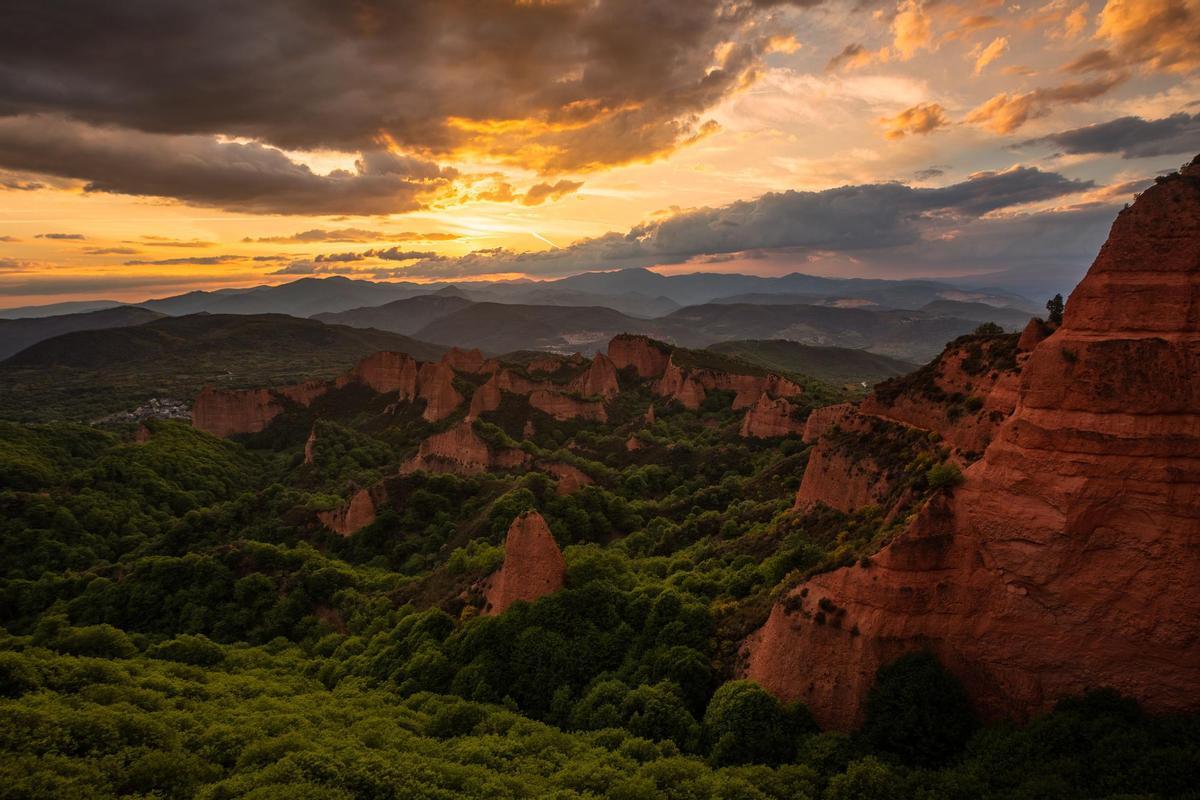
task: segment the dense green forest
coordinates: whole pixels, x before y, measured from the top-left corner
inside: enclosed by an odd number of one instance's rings
[[[1200,798],[1200,718],[1148,718],[1130,701],[1099,688],[1024,726],[979,724],[961,688],[928,654],[914,654],[880,670],[861,731],[820,732],[803,706],[782,704],[753,683],[735,680],[738,642],[763,622],[775,598],[800,578],[869,556],[903,525],[905,516],[868,507],[851,516],[826,509],[802,515],[790,507],[809,453],[798,437],[764,441],[741,438],[728,394],[713,391],[696,413],[658,401],[654,422],[641,421],[652,396],[626,377],[607,424],[557,421],[511,399],[474,427],[481,437],[581,468],[596,482],[564,497],[540,471],[459,475],[397,472],[422,437],[452,424],[426,424],[409,411],[381,425],[378,413],[389,401],[349,386],[307,409],[291,408],[262,433],[223,441],[178,422],[151,422],[136,442],[133,427],[0,423],[0,797],[405,798],[511,797],[733,798]],[[475,586],[501,563],[507,526],[528,508],[544,515],[567,561],[566,589],[498,616],[481,616]],[[886,454],[911,506],[953,484],[944,448],[924,434],[908,434]],[[335,536],[316,520],[353,490],[385,480],[391,502],[371,525],[348,537]],[[836,391],[812,388],[812,403],[836,400]],[[303,444],[315,428],[313,463],[304,463]]]

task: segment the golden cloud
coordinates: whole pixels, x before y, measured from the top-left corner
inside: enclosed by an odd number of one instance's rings
[[[1008,48],[1008,37],[1000,36],[995,38],[986,46],[978,46],[972,50],[970,55],[975,59],[974,74],[979,75],[991,63],[1001,56]]]
[[[903,138],[907,135],[926,135],[949,125],[944,108],[936,103],[924,103],[906,109],[894,117],[880,119],[885,128],[885,137],[890,140],[897,140]]]
[[[1078,83],[1071,83],[1051,88],[1039,88],[1023,94],[1003,93],[996,95],[970,112],[964,120],[969,123],[981,125],[999,134],[1006,134],[1017,130],[1030,120],[1049,115],[1056,106],[1087,101],[1103,95],[1127,78],[1126,74],[1115,74],[1094,81]]]

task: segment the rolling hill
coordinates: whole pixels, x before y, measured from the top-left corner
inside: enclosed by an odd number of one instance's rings
[[[477,347],[492,354],[528,349],[591,352],[603,347],[614,335],[625,332],[647,333],[657,330],[655,321],[640,320],[606,307],[543,306],[491,303],[474,303],[435,320],[413,333],[418,339],[469,348]]]
[[[711,346],[707,350],[745,361],[773,371],[804,374],[835,384],[862,383],[873,384],[888,378],[909,373],[918,368],[916,364],[865,351],[846,348],[813,346],[786,340],[742,340],[722,342]]]
[[[82,313],[63,314],[38,318],[0,319],[0,360],[7,358],[41,341],[67,333],[140,325],[159,319],[164,315],[137,306],[119,306],[112,308]]]
[[[404,351],[419,359],[437,359],[446,349],[394,333],[353,328],[278,315],[193,315],[162,319],[139,326],[71,333],[45,340],[0,363],[0,419],[37,420],[58,418],[89,419],[127,409],[154,397],[190,400],[206,383],[227,387],[275,385],[317,377],[330,377],[344,371],[365,355],[382,350]]]
[[[395,301],[380,306],[357,308],[342,312],[318,314],[311,318],[325,323],[347,325],[358,328],[371,328],[409,335],[414,334],[427,325],[450,314],[472,305],[472,301],[457,293],[444,291]]]

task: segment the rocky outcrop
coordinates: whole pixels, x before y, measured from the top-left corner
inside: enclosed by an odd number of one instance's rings
[[[666,368],[669,355],[668,347],[645,336],[622,334],[613,338],[608,344],[607,355],[617,369],[622,370],[628,367],[633,367],[640,378],[656,378],[662,375]]]
[[[326,528],[342,536],[349,536],[374,522],[376,518],[376,501],[370,489],[360,489],[353,494],[350,500],[338,509],[319,513],[318,518]]]
[[[517,448],[493,448],[476,433],[471,422],[465,420],[447,430],[424,439],[419,446],[417,455],[403,466],[401,472],[405,474],[421,470],[433,472],[446,472],[465,475],[476,474],[491,470],[515,469],[528,463],[529,456]]]
[[[309,465],[314,464],[315,448],[317,441],[316,430],[313,426],[305,443],[304,450],[304,464]]]
[[[437,422],[451,415],[463,402],[464,398],[453,386],[454,370],[445,364],[426,363],[421,365],[418,375],[418,396],[427,403],[421,417],[429,422]]]
[[[593,479],[586,473],[574,466],[563,462],[551,462],[541,467],[545,472],[555,478],[557,482],[556,489],[557,494],[565,496],[573,493],[584,487],[593,483]]]
[[[785,398],[772,399],[765,393],[760,395],[759,399],[747,412],[740,429],[740,436],[747,438],[774,438],[802,433],[805,427],[804,422],[797,418],[795,406]]]
[[[485,603],[482,613],[486,615],[500,615],[517,601],[531,602],[560,590],[565,585],[566,565],[560,550],[544,519],[535,511],[529,511],[517,517],[511,525],[506,537],[504,562],[500,569],[485,582]]]
[[[340,388],[353,383],[362,384],[381,394],[398,392],[401,399],[411,400],[417,396],[417,382],[420,365],[417,361],[407,354],[383,351],[373,354],[363,359],[350,372],[336,379],[336,386]]]
[[[791,381],[774,374],[764,375],[736,374],[714,369],[682,367],[672,353],[660,378],[652,388],[657,395],[676,401],[689,410],[698,410],[710,391],[730,391],[735,394],[730,407],[736,411],[751,407],[764,395],[770,398],[793,398],[803,395],[803,388]]]
[[[283,406],[274,393],[267,389],[217,389],[206,385],[193,404],[191,420],[194,427],[219,437],[260,432],[283,410]]]
[[[807,418],[802,436],[804,442],[810,444],[814,443],[823,435],[842,422],[855,411],[855,405],[851,403],[843,403],[814,409]]]
[[[952,343],[932,362],[911,375],[894,378],[881,384],[860,404],[860,412],[936,432],[955,450],[959,461],[965,465],[977,459],[1016,406],[1020,371],[1029,354],[1029,350],[1021,350],[1017,334],[964,336]]]
[[[560,421],[575,419],[602,422],[607,422],[607,415],[603,403],[597,400],[583,400],[564,393],[549,389],[539,388],[530,392],[528,398],[530,405]]]
[[[846,513],[851,513],[867,505],[879,505],[892,491],[894,478],[860,443],[866,440],[882,450],[885,437],[889,436],[888,425],[856,413],[851,406],[837,417],[821,435],[809,457],[793,506],[797,510],[806,511],[822,504]]]
[[[1182,174],[1161,180],[1118,217],[1099,256],[1070,299],[1062,327],[1036,345],[1021,373],[1016,409],[949,499],[937,497],[925,506],[907,530],[863,565],[814,576],[775,606],[766,625],[745,643],[745,673],[782,697],[803,700],[824,727],[848,728],[860,721],[863,699],[877,669],[905,651],[928,647],[962,682],[985,717],[1026,717],[1049,707],[1057,698],[1100,686],[1113,687],[1155,713],[1200,711],[1200,497],[1200,159]]]
[[[599,397],[607,401],[615,397],[620,391],[618,383],[617,372],[614,362],[602,353],[597,353],[586,370],[569,384],[569,390],[585,397]]]
[[[480,349],[464,350],[455,347],[446,352],[440,362],[455,371],[474,374],[482,371],[485,361]]]

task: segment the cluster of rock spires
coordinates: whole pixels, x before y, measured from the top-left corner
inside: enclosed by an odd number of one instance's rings
[[[669,347],[642,336],[622,335],[611,340],[608,356],[600,352],[591,359],[550,354],[532,360],[523,371],[486,358],[478,351],[449,350],[438,363],[422,363],[402,353],[378,352],[363,359],[352,370],[332,380],[308,382],[271,388],[222,390],[206,387],[194,401],[192,425],[221,437],[262,431],[291,404],[307,407],[330,391],[358,384],[378,393],[397,396],[387,412],[396,412],[410,402],[424,402],[422,417],[431,424],[447,420],[467,406],[464,416],[449,427],[424,439],[413,457],[401,467],[401,474],[426,471],[471,475],[496,470],[537,469],[555,477],[559,494],[571,493],[593,482],[589,475],[568,463],[535,461],[522,449],[491,444],[478,435],[472,422],[500,408],[506,394],[524,397],[530,407],[559,420],[608,421],[607,405],[621,393],[619,371],[628,368],[659,396],[695,410],[709,391],[734,391],[733,409],[747,409],[741,428],[742,436],[767,438],[799,433],[803,425],[789,399],[801,396],[803,388],[775,375],[737,375],[710,369],[687,369],[676,364]],[[347,536],[373,522],[387,492],[380,486],[356,490],[342,507],[319,515],[322,523],[334,532]],[[454,384],[458,373],[489,377],[472,392],[469,404]],[[316,433],[315,428],[304,445],[304,462],[311,465],[315,457]],[[533,421],[525,422],[525,436],[534,435]],[[651,405],[645,419],[647,426],[655,422]],[[631,438],[630,450],[641,445]]]
[[[744,673],[783,698],[804,700],[822,726],[845,729],[860,722],[864,698],[878,668],[910,650],[929,649],[962,680],[979,711],[987,717],[1029,717],[1063,696],[1102,686],[1113,687],[1155,713],[1200,711],[1200,453],[1200,157],[1178,174],[1161,179],[1118,217],[1097,259],[1070,299],[1062,326],[1051,333],[1032,327],[1022,336],[1016,368],[975,385],[983,400],[980,415],[954,421],[916,397],[874,397],[857,409],[833,407],[811,417],[807,437],[819,441],[801,491],[805,500],[846,508],[869,499],[872,488],[855,483],[854,464],[832,462],[819,443],[827,431],[878,415],[939,432],[964,464],[977,447],[984,453],[966,468],[962,487],[928,501],[901,535],[864,563],[817,575],[796,587],[774,607],[766,624],[744,643]],[[961,359],[948,352],[933,378],[945,388],[962,383]]]

